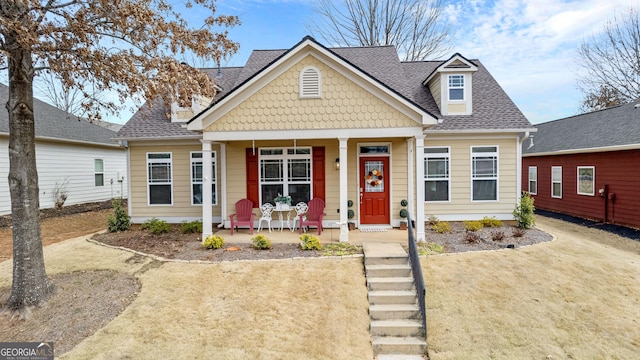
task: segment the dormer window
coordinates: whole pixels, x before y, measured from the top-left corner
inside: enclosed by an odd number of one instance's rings
[[[300,74],[300,98],[320,98],[322,93],[321,90],[321,76],[320,72],[317,68],[309,66],[303,69]]]
[[[464,75],[448,75],[449,93],[449,100],[464,100]]]

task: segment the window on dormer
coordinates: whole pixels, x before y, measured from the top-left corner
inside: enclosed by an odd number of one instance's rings
[[[319,70],[314,67],[305,67],[300,74],[300,98],[317,98],[321,97],[321,78]]]
[[[449,95],[449,100],[464,100],[464,75],[448,75]]]

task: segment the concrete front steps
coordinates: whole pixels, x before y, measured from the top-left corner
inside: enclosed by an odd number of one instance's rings
[[[365,243],[363,247],[369,300],[369,310],[371,321],[370,328],[373,350],[379,360],[388,359],[422,359],[426,352],[426,342],[410,266],[408,255],[399,244]]]

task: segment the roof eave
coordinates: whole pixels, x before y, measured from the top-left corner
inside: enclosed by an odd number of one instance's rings
[[[635,144],[618,145],[610,146],[596,147],[590,148],[572,149],[552,151],[533,153],[523,153],[522,156],[525,157],[546,156],[561,155],[568,155],[586,153],[609,152],[615,151],[634,150],[640,150],[640,142]]]

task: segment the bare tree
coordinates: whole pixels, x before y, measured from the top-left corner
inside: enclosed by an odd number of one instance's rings
[[[616,89],[610,88],[606,86],[602,85],[596,93],[592,91],[586,94],[584,98],[580,107],[580,112],[589,112],[603,109],[622,104],[626,102],[625,100]]]
[[[443,0],[438,0],[319,0],[314,11],[321,16],[318,21],[309,26],[310,31],[317,34],[333,46],[367,46],[396,45],[403,60],[423,60],[429,58],[438,58],[450,52],[451,29],[443,15]]]
[[[13,234],[13,282],[10,297],[3,305],[3,311],[26,317],[31,307],[41,304],[52,294],[54,287],[47,277],[44,265],[40,226],[38,176],[36,169],[34,125],[36,120],[33,110],[33,82],[35,74],[40,71],[48,71],[59,77],[66,89],[82,88],[84,81],[91,81],[97,91],[115,90],[121,103],[132,94],[139,94],[148,99],[160,97],[167,102],[174,100],[187,103],[193,95],[213,96],[215,92],[213,80],[206,74],[176,61],[176,55],[191,52],[200,57],[218,60],[237,51],[238,45],[227,38],[226,28],[239,24],[236,16],[215,15],[215,0],[185,0],[186,9],[196,6],[205,10],[199,13],[209,14],[200,26],[192,19],[188,22],[165,0],[13,0],[0,2],[0,69],[8,69],[9,94],[7,104],[9,123],[9,184],[11,199]],[[111,100],[91,99],[82,106],[95,110],[102,109],[114,113],[120,106]]]
[[[64,86],[60,78],[53,73],[46,71],[42,71],[34,80],[34,90],[41,95],[42,99],[46,101],[52,105],[73,115],[77,118],[85,118],[94,113],[89,105],[90,102],[103,101],[104,97],[102,93],[95,90],[90,82],[86,81],[79,84],[80,86],[73,88],[68,88]],[[97,113],[93,117],[100,117]]]
[[[635,9],[631,8],[624,15],[615,17],[605,25],[603,32],[584,41],[578,50],[579,63],[583,72],[578,78],[578,87],[584,92],[583,108],[594,109],[599,106],[609,106],[627,102],[640,98],[640,13]],[[611,100],[602,102],[606,99]]]

